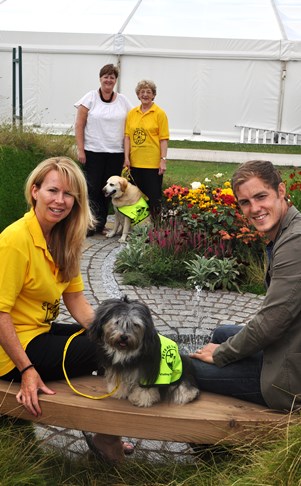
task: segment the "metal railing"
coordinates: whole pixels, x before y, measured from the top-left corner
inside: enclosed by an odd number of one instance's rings
[[[238,125],[234,125],[241,130],[240,135],[240,143],[271,144],[299,145],[301,145],[301,133],[297,133],[266,129]]]

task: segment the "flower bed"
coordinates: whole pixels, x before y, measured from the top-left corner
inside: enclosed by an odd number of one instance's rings
[[[215,256],[219,258],[237,257],[242,261],[248,247],[256,245],[258,250],[262,247],[262,234],[250,226],[245,217],[241,214],[232,190],[229,181],[221,182],[222,174],[216,174],[214,180],[205,179],[204,183],[198,182],[193,182],[190,188],[174,185],[164,190],[163,207],[163,213],[165,220],[167,219],[172,228],[176,225],[189,233],[189,238],[185,232],[190,248],[207,257]],[[163,244],[158,237],[157,239],[158,244]]]
[[[241,290],[256,293],[264,293],[263,283],[264,279],[265,243],[264,235],[251,226],[240,211],[228,180],[223,180],[223,174],[216,174],[210,181],[207,177],[203,182],[192,182],[190,186],[172,185],[163,191],[162,212],[156,223],[149,227],[136,227],[130,236],[128,246],[118,254],[115,270],[127,274],[123,283],[131,285],[166,285],[191,286],[208,289]],[[301,191],[300,171],[296,169],[291,174],[287,183],[288,200],[300,209]]]

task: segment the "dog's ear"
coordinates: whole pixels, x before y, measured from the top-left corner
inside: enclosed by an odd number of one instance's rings
[[[104,324],[108,322],[112,317],[116,306],[120,305],[121,299],[107,299],[101,303],[98,307],[95,312],[95,316],[94,320],[90,326],[88,332],[89,337],[94,341],[101,341],[103,333],[103,328]]]
[[[125,192],[128,185],[128,183],[127,179],[126,179],[122,177],[120,179],[120,188],[122,192]]]
[[[120,308],[123,308],[128,305],[128,300],[126,296],[121,297],[123,298],[117,299],[107,299],[103,301],[97,308],[95,312],[95,316],[94,320],[90,326],[88,332],[89,337],[94,341],[101,342],[103,335],[103,329],[104,325],[112,319],[116,313],[118,314]]]
[[[143,367],[141,370],[142,379],[145,383],[149,385],[154,383],[158,376],[160,370],[161,354],[161,344],[160,339],[155,329],[152,329],[147,326],[144,338],[143,349],[142,355],[144,360]]]

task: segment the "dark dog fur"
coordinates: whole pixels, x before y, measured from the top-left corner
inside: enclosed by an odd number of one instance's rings
[[[96,317],[89,330],[90,338],[98,344],[99,354],[99,366],[104,370],[108,385],[108,391],[111,392],[119,382],[119,389],[112,395],[118,398],[128,398],[130,402],[137,406],[146,407],[165,399],[180,404],[188,403],[196,398],[199,393],[194,377],[190,357],[181,355],[183,371],[180,383],[168,385],[150,386],[155,382],[159,372],[161,356],[161,346],[160,339],[154,325],[149,308],[144,304],[138,301],[130,301],[125,297],[121,299],[110,299],[103,302],[96,311]],[[141,381],[148,386],[140,386]]]

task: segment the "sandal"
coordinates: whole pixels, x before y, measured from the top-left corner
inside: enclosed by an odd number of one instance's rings
[[[135,449],[135,447],[133,443],[129,441],[122,441],[123,449],[125,455],[132,455],[134,453]]]
[[[104,463],[115,465],[122,461],[122,458],[117,459],[113,459],[109,457],[102,451],[96,446],[93,440],[93,435],[84,431],[82,431],[83,434],[85,438],[87,444],[90,450],[93,454],[96,459]],[[122,445],[123,452],[126,456],[127,455],[133,454],[134,450],[134,446],[132,443],[128,442],[121,441]]]
[[[87,432],[82,431],[89,449],[93,454],[96,459],[101,462],[106,463],[110,462],[102,453],[101,451],[97,449],[97,448],[94,444],[93,439],[93,435],[91,434],[85,433]]]

